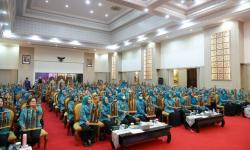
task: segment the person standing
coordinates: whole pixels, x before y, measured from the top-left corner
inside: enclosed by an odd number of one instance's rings
[[[31,84],[29,80],[28,81],[28,77],[26,77],[26,80],[24,82],[24,87],[28,92],[31,88]]]

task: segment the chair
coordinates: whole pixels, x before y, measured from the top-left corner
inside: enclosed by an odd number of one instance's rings
[[[7,123],[7,126],[0,127],[1,129],[4,128],[10,128],[10,131],[12,128],[14,123],[15,117],[15,111],[9,108],[6,109],[10,112],[10,121],[8,125]],[[9,143],[15,143],[17,138],[14,133],[15,132],[11,131],[9,133],[8,140]],[[3,117],[3,120],[8,119],[6,118],[4,119]],[[7,117],[6,115],[5,117]]]
[[[56,93],[58,92],[54,93],[54,97],[53,110],[56,114],[57,117],[58,115],[59,110],[58,103],[58,93]]]
[[[75,122],[73,126],[73,127],[75,131],[75,137],[77,143],[80,139],[80,133],[82,130],[82,129],[79,123],[80,117],[80,112],[82,105],[83,104],[79,103],[75,105],[74,108],[74,122]],[[102,122],[98,121],[98,123],[94,123],[91,125],[96,125],[98,126],[97,137],[98,138],[99,138],[100,132],[100,128],[104,127],[104,124]]]
[[[64,127],[66,128],[67,127],[67,123],[68,109],[68,104],[70,99],[69,98],[65,98],[67,99],[64,101],[65,110],[63,116]]]

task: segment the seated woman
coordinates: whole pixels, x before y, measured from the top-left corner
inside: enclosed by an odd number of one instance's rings
[[[3,147],[6,147],[8,144],[8,139],[10,132],[10,123],[11,115],[9,110],[5,108],[4,107],[4,101],[2,97],[0,97],[0,150],[2,146]]]
[[[136,120],[133,116],[129,114],[128,109],[128,103],[124,94],[123,93],[119,93],[117,97],[118,103],[118,116],[121,123],[121,124],[125,124],[130,125],[131,123],[135,123],[136,121]]]
[[[73,129],[74,121],[74,113],[73,111],[75,104],[79,102],[78,96],[76,94],[72,94],[71,98],[68,104],[68,113],[67,120],[69,124],[70,130],[71,128],[72,135],[74,135],[74,127]]]
[[[91,102],[91,100],[89,96],[84,96],[82,102],[82,104],[80,112],[80,116],[79,125],[80,125],[82,129],[82,133],[81,137],[82,139],[83,145],[87,147],[88,146],[92,146],[90,145],[94,143],[94,141],[96,133],[96,127],[94,126],[90,126],[90,121],[89,121],[91,118],[91,111],[93,106]]]
[[[168,123],[173,126],[175,126],[180,125],[181,121],[181,117],[179,112],[176,108],[175,110],[175,102],[169,94],[167,91],[164,96],[164,112],[162,113],[164,117],[165,116],[167,119],[167,123]]]
[[[100,120],[103,124],[104,122],[104,129],[105,135],[103,136],[106,136],[106,134],[111,134],[112,125],[113,127],[115,124],[114,118],[111,117],[111,106],[109,102],[109,99],[106,97],[105,97],[103,98],[102,99],[101,115]]]
[[[227,93],[225,89],[222,89],[219,95],[219,105],[222,106],[223,106],[228,102],[229,98]]]
[[[145,121],[145,122],[149,120],[146,115],[145,111],[146,109],[146,105],[142,95],[142,93],[138,93],[136,101],[136,114],[135,116],[139,118],[141,121]]]
[[[19,119],[19,123],[22,132],[27,134],[28,142],[28,144],[31,144],[32,146],[38,142],[39,142],[41,129],[42,127],[41,122],[40,122],[42,118],[43,112],[41,107],[37,105],[37,101],[35,98],[31,98],[27,101],[27,105],[26,107],[22,109]],[[32,132],[34,133],[31,133]]]

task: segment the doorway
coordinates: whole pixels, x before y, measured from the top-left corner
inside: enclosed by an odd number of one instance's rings
[[[197,69],[195,68],[191,68],[193,69],[187,69],[187,87],[192,87],[190,86],[194,87],[197,87]]]

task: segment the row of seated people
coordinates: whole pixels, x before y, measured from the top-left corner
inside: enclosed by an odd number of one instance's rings
[[[33,92],[24,90],[23,86],[17,85],[11,85],[7,86],[0,86],[0,148],[4,149],[4,147],[13,146],[14,142],[22,141],[23,134],[27,134],[27,141],[30,146],[34,146],[36,144],[40,145],[40,138],[44,138],[44,149],[46,149],[46,146],[48,134],[43,128],[43,111],[41,105],[37,103],[37,97]]]
[[[47,99],[51,109],[60,112],[61,120],[64,116],[66,118],[69,129],[71,128],[72,134],[76,135],[76,137],[81,134],[83,145],[88,146],[95,142],[95,134],[101,134],[105,135],[111,133],[112,126],[123,124],[137,123],[140,121],[147,121],[153,117],[157,117],[161,120],[166,120],[167,123],[174,125],[179,123],[171,122],[171,115],[173,119],[183,123],[185,114],[190,112],[190,110],[202,111],[210,109],[218,109],[223,112],[223,105],[227,103],[224,97],[225,93],[231,97],[238,95],[241,91],[237,94],[230,95],[225,89],[214,89],[182,88],[162,86],[144,86],[140,85],[133,87],[129,87],[124,82],[120,86],[107,84],[72,87],[65,87],[56,91],[54,91],[48,86],[46,91]],[[241,101],[241,99],[237,100],[239,96],[236,96],[234,101]],[[95,133],[101,129],[101,133]]]

